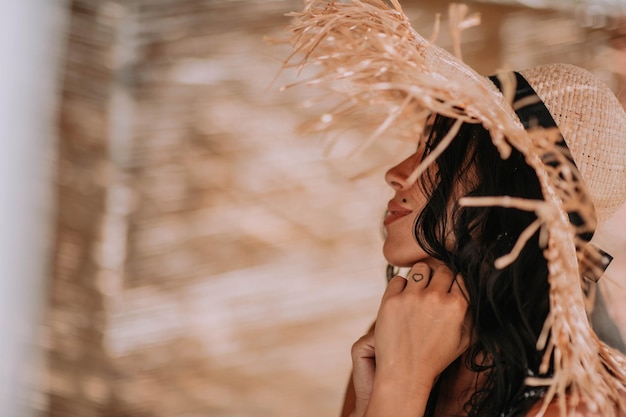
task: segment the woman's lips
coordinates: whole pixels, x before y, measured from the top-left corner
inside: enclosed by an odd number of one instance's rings
[[[387,226],[395,221],[412,213],[412,210],[409,210],[392,201],[390,201],[388,205],[388,213],[383,222],[384,226]]]

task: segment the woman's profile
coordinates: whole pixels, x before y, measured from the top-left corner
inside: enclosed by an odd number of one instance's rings
[[[304,56],[301,64],[316,63],[321,69],[311,84],[340,82],[346,99],[312,127],[321,132],[353,123],[372,127],[371,139],[383,134],[415,140],[417,150],[387,171],[385,179],[394,192],[384,221],[385,237],[382,253],[389,264],[387,285],[374,327],[352,347],[353,372],[342,414],[351,417],[452,416],[503,416],[547,415],[608,416],[626,415],[626,357],[598,339],[588,323],[584,301],[610,261],[612,256],[590,243],[594,232],[626,199],[626,115],[612,92],[585,70],[570,65],[556,64],[483,77],[412,30],[397,1],[376,0],[341,2],[309,0],[291,25],[294,48]],[[456,21],[462,26],[464,9],[456,9]],[[401,277],[397,268],[409,269]]]

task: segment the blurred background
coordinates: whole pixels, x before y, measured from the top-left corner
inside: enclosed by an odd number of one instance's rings
[[[281,37],[288,18],[283,14],[301,9],[300,0],[25,0],[2,5],[0,48],[6,60],[0,71],[0,122],[5,128],[0,155],[0,229],[5,232],[0,241],[0,324],[4,330],[0,360],[0,405],[3,416],[98,417],[284,417],[337,415],[350,369],[350,346],[372,323],[385,282],[380,223],[390,194],[382,175],[391,152],[403,158],[401,146],[374,145],[360,161],[324,157],[321,139],[296,137],[294,128],[311,114],[304,103],[318,93],[301,87],[280,92],[279,87],[296,80],[293,71],[278,73],[290,47],[268,44],[263,37]],[[482,14],[482,24],[463,33],[464,60],[484,75],[503,67],[523,68],[552,61],[582,65],[607,83],[626,106],[626,3],[617,0],[467,2],[471,10]],[[618,281],[626,269],[626,209],[622,209],[599,236],[616,259],[608,273]],[[403,1],[417,31],[429,36],[436,12],[446,21],[448,1]],[[626,313],[614,308],[608,312],[626,329]],[[438,43],[450,49],[451,44],[444,25]],[[616,300],[626,295],[623,285],[610,290]]]

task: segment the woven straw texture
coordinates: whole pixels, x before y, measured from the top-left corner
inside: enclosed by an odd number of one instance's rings
[[[553,64],[526,70],[521,72],[533,87],[552,115],[565,139],[586,184],[595,207],[598,223],[604,223],[626,199],[626,116],[619,102],[610,89],[585,70],[574,66],[562,64]]]

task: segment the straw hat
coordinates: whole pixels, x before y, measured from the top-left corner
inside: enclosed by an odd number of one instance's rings
[[[626,198],[626,114],[613,92],[586,70],[571,65],[553,64],[520,71],[550,112],[563,136],[586,185],[594,205],[598,223],[604,223],[619,208]]]
[[[455,56],[429,42],[412,29],[397,0],[353,0],[349,1],[305,0],[304,11],[290,14],[294,19],[289,27],[294,52],[285,62],[285,67],[310,68],[313,76],[294,85],[303,84],[321,86],[338,95],[339,103],[328,112],[306,124],[306,132],[346,131],[352,129],[369,132],[361,148],[380,136],[419,141],[427,118],[434,112],[457,119],[457,123],[481,123],[489,132],[502,157],[507,159],[512,147],[524,154],[527,162],[536,172],[544,194],[544,201],[532,201],[501,196],[461,199],[460,204],[477,206],[498,205],[536,211],[540,226],[548,237],[544,253],[549,265],[550,313],[538,342],[538,349],[545,349],[544,366],[554,359],[554,376],[549,379],[527,378],[528,385],[549,385],[542,412],[556,396],[563,407],[574,406],[577,399],[607,416],[615,415],[615,404],[626,410],[626,358],[600,341],[588,324],[581,281],[581,262],[593,258],[591,263],[597,266],[604,255],[586,242],[598,223],[604,223],[626,198],[626,115],[610,90],[586,71],[570,65],[550,65],[524,70],[517,74],[511,72],[498,74],[491,79],[481,76],[461,61],[458,47]],[[456,5],[449,10],[453,39],[458,39],[460,30],[476,23],[475,16],[467,16],[467,8]],[[555,125],[537,123],[534,117],[517,116],[533,100],[545,106]],[[526,81],[533,93],[520,100],[520,84]],[[515,250],[526,242],[519,240],[512,253],[499,261],[502,266],[515,258]],[[435,157],[455,136],[449,135],[431,155]],[[426,159],[413,173],[415,178],[425,170]]]

